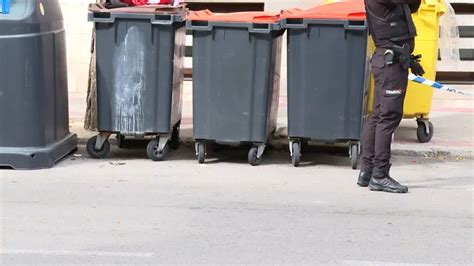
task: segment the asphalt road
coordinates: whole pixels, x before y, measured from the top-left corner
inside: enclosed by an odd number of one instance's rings
[[[88,159],[82,146],[78,152],[82,157],[69,157],[52,170],[30,171],[0,171],[1,189],[1,236],[0,265],[37,264],[173,263],[200,264],[249,263],[260,264],[305,263],[366,264],[473,263],[473,192],[474,161],[427,158],[397,157],[392,173],[403,183],[410,186],[410,193],[405,195],[371,192],[355,185],[357,172],[350,170],[349,161],[344,155],[305,154],[306,163],[300,169],[290,166],[287,152],[269,151],[262,166],[252,167],[246,164],[246,150],[222,150],[204,166],[198,165],[190,146],[174,152],[167,162],[154,163],[146,159],[143,150],[129,151],[113,149],[110,159],[101,161]]]

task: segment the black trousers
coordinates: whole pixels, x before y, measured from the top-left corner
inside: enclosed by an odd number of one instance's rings
[[[400,63],[396,63],[389,65],[386,64],[382,52],[376,51],[371,60],[371,69],[374,76],[375,86],[373,108],[373,114],[367,119],[363,129],[362,150],[362,163],[361,170],[364,171],[370,170],[375,168],[381,171],[388,171],[390,166],[392,137],[395,130],[399,125],[403,116],[403,108],[408,82],[408,70],[403,68]]]

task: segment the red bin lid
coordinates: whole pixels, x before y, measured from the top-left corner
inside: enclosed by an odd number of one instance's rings
[[[215,14],[209,10],[203,10],[201,11],[193,11],[189,12],[186,19],[193,21],[206,21],[229,22],[257,23],[275,23],[280,21],[280,13],[260,12],[242,12],[223,14]]]
[[[363,1],[343,1],[341,2],[336,2],[319,5],[309,9],[305,10],[296,9],[286,10],[282,12],[282,18],[309,19],[348,20],[366,20],[366,15],[365,6]]]

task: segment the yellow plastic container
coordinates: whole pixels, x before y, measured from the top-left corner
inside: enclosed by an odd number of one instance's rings
[[[435,80],[436,76],[436,69],[438,57],[439,23],[439,19],[446,11],[446,7],[444,4],[443,0],[423,0],[419,10],[413,17],[417,30],[418,35],[416,38],[414,54],[422,54],[421,64],[424,68],[426,73],[424,77],[431,80]],[[409,84],[404,107],[404,118],[410,118],[427,119],[430,112],[433,92],[432,88],[418,83],[410,82]]]

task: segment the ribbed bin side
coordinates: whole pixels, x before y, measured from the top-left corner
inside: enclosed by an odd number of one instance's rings
[[[193,52],[193,95],[194,139],[211,140],[227,142],[258,142],[265,143],[276,125],[276,110],[278,105],[281,49],[281,39],[282,31],[272,31],[268,33],[255,33],[249,32],[248,28],[228,27],[216,27],[209,31],[194,31]]]
[[[353,30],[345,28],[344,23],[330,23],[314,24],[310,23],[306,29],[288,29],[288,128],[290,137],[312,139],[326,141],[349,140],[360,140],[364,100],[366,94],[367,60],[367,30]]]
[[[151,24],[149,19],[139,19],[118,18],[112,23],[96,23],[97,43],[98,121],[98,131],[113,132],[118,132],[126,134],[147,133],[169,133],[173,127],[181,118],[183,75],[183,62],[185,43],[185,29],[183,23],[174,23],[169,25]]]

